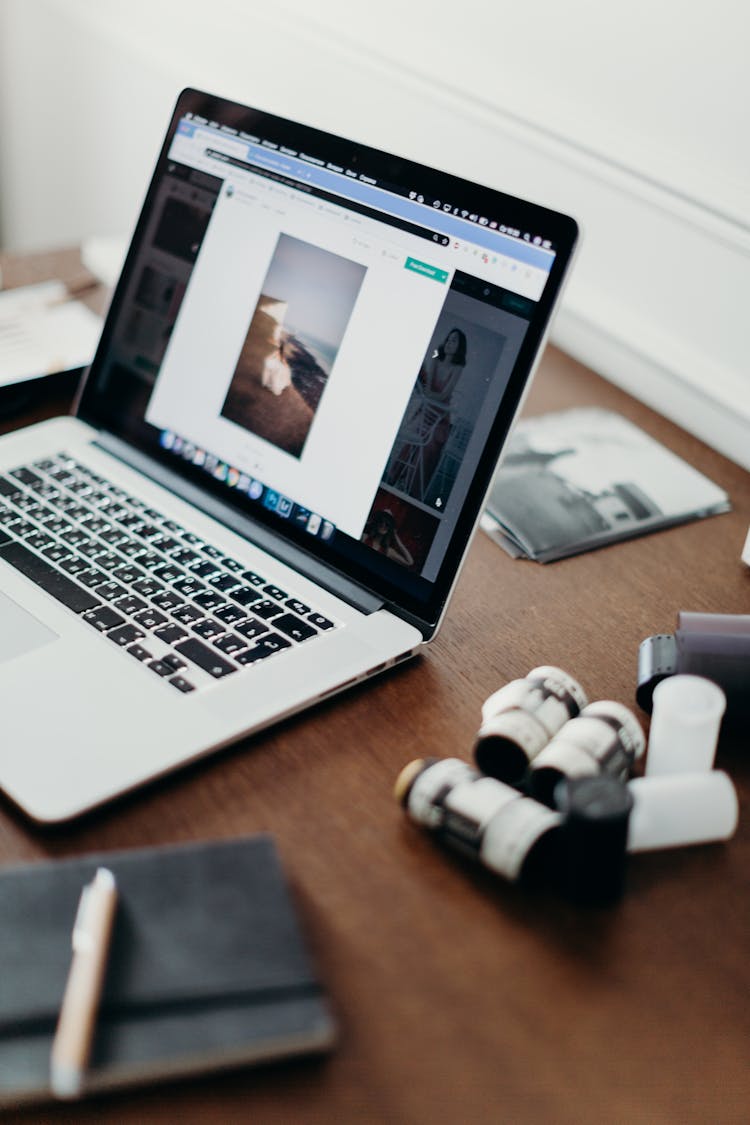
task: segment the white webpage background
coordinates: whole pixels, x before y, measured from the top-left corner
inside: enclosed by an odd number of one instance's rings
[[[298,196],[267,181],[243,177],[243,188],[230,197],[224,188],[217,202],[181,308],[146,416],[151,425],[171,430],[333,522],[347,534],[359,538],[434,325],[446,296],[450,276],[444,284],[404,268],[411,246],[432,263],[436,258],[427,242],[356,217],[310,196]],[[300,459],[296,458],[221,416],[221,410],[281,231],[366,265],[367,272]],[[372,228],[383,230],[384,241],[373,238]]]

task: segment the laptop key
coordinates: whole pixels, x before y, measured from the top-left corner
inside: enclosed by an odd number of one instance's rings
[[[186,662],[179,657],[174,653],[167,653],[161,658],[162,662],[173,672],[177,672],[181,669],[187,667]]]
[[[152,654],[142,646],[136,643],[127,648],[127,652],[137,659],[142,662],[153,659]]]
[[[17,483],[11,481],[6,478],[0,476],[0,495],[11,497],[22,492],[20,488],[19,488]]]
[[[280,636],[272,636],[260,640],[251,648],[237,654],[235,658],[240,665],[251,664],[268,657],[283,649],[291,646],[291,642]]]
[[[240,633],[248,639],[254,639],[270,631],[269,626],[260,620],[252,619],[239,623],[235,627],[236,632]]]
[[[89,587],[94,587],[106,582],[108,578],[108,574],[92,567],[79,572],[76,576],[79,582]]]
[[[28,521],[22,519],[13,525],[15,534],[25,537],[32,535],[37,534],[38,530],[34,524]]]
[[[147,608],[147,603],[142,599],[127,593],[126,595],[118,599],[115,603],[118,609],[126,615],[131,616]]]
[[[239,604],[244,606],[256,602],[260,599],[260,595],[258,591],[248,586],[241,586],[230,591],[230,597]]]
[[[251,570],[243,571],[242,579],[252,586],[260,586],[264,585],[266,580],[255,572]]]
[[[275,601],[268,599],[264,599],[256,602],[252,605],[252,610],[253,614],[265,620],[270,619],[279,614],[283,614],[283,607]]]
[[[70,558],[63,560],[60,565],[67,573],[75,576],[88,569],[88,565],[85,560],[77,556],[74,556]]]
[[[32,470],[25,467],[21,467],[10,472],[10,475],[25,484],[30,486],[37,483],[43,483],[42,478]]]
[[[309,622],[317,628],[317,629],[325,631],[334,627],[334,623],[319,613],[311,613],[308,618]]]
[[[123,561],[118,556],[111,552],[105,552],[104,554],[97,556],[96,561],[97,568],[103,568],[108,570],[112,570],[121,566]]]
[[[141,567],[149,571],[153,571],[164,566],[164,561],[161,556],[153,552],[147,552],[133,556],[134,561]]]
[[[200,561],[189,568],[192,574],[202,578],[221,573],[221,568],[212,562],[204,561]]]
[[[144,631],[131,624],[125,624],[120,627],[113,629],[107,633],[108,638],[123,648],[139,640],[145,636]]]
[[[194,691],[195,687],[191,683],[180,676],[173,676],[168,682],[179,691],[183,693],[188,693]]]
[[[144,597],[150,598],[154,595],[166,589],[158,582],[151,578],[145,578],[133,584],[133,589]]]
[[[115,582],[107,581],[98,586],[96,595],[108,601],[114,601],[117,599],[124,598],[128,592],[126,588]]]
[[[228,635],[218,637],[213,643],[215,648],[228,655],[232,655],[248,647],[248,642],[244,639],[234,634],[226,634]]]
[[[36,555],[20,543],[14,541],[0,547],[0,557],[56,599],[76,613],[81,614],[100,605],[99,600],[89,591],[82,588],[60,571],[50,565],[47,561]]]
[[[167,590],[153,595],[152,602],[161,609],[167,611],[173,610],[179,606],[184,604],[179,596],[170,590]]]
[[[200,619],[205,616],[204,612],[196,606],[186,605],[176,607],[170,614],[177,620],[184,624],[189,624]]]
[[[196,595],[194,599],[195,604],[206,610],[212,610],[218,607],[226,607],[223,597],[218,591],[209,590],[204,593]],[[241,611],[237,610],[238,618],[243,616]]]
[[[63,544],[55,543],[54,545],[45,549],[43,553],[50,561],[59,563],[72,557],[73,552]]]
[[[234,666],[217,654],[215,650],[210,648],[201,641],[191,638],[176,645],[175,650],[216,679],[222,678],[236,671]]]
[[[201,558],[196,552],[188,548],[182,548],[169,555],[172,560],[180,565],[187,566],[191,563]]]
[[[101,632],[105,632],[119,625],[124,624],[124,618],[109,606],[101,606],[86,612],[82,615],[82,619]]]
[[[162,677],[166,677],[171,675],[173,671],[163,660],[152,660],[148,663],[148,667],[157,674]]]
[[[76,547],[83,543],[89,542],[90,540],[89,536],[83,531],[79,529],[74,529],[62,532],[61,537],[69,544]]]
[[[274,628],[279,630],[294,641],[301,642],[317,635],[317,630],[301,619],[290,613],[286,613],[274,619],[273,624]]]
[[[184,572],[181,568],[166,563],[154,569],[152,573],[162,581],[168,583],[172,583],[184,577]]]
[[[177,641],[188,636],[187,632],[178,625],[168,624],[155,630],[155,636],[166,643],[172,645]]]
[[[134,615],[134,621],[146,629],[152,630],[167,623],[167,617],[156,610],[147,609]]]
[[[177,582],[175,582],[173,588],[186,597],[192,597],[199,593],[205,592],[206,588],[202,583],[193,580],[188,577]]]
[[[168,553],[179,546],[178,541],[168,536],[160,535],[158,537],[151,540],[151,546],[162,552]]]
[[[285,591],[274,585],[266,585],[263,589],[263,593],[276,600],[285,600],[288,596]]]
[[[311,607],[300,601],[294,598],[289,598],[285,604],[289,610],[298,615],[304,616],[311,612]]]
[[[211,639],[221,635],[226,631],[223,625],[210,619],[197,622],[193,627],[193,632],[205,639]]]
[[[95,559],[100,555],[106,553],[106,545],[94,539],[90,539],[84,543],[80,544],[78,548],[79,552],[89,558]]]
[[[128,542],[129,538],[123,530],[118,528],[112,528],[111,530],[105,531],[100,533],[100,538],[111,546],[118,546],[122,543]],[[137,545],[139,550],[143,547],[139,542]]]
[[[240,607],[235,605],[227,604],[214,609],[214,616],[226,624],[231,625],[242,620],[247,617],[246,611]],[[200,604],[202,595],[196,599],[196,604]]]
[[[209,579],[209,584],[218,591],[223,592],[227,592],[237,587],[241,582],[241,577],[228,574],[221,574]]]
[[[31,547],[37,550],[41,550],[54,544],[55,541],[53,537],[43,532],[40,531],[27,537],[27,544]]]
[[[142,542],[131,538],[121,533],[120,539],[115,541],[111,545],[115,545],[120,553],[131,559],[144,554],[144,546]]]
[[[145,578],[144,572],[138,567],[126,564],[116,568],[112,572],[112,577],[126,584],[130,585],[141,579]],[[97,560],[97,565],[101,564]]]

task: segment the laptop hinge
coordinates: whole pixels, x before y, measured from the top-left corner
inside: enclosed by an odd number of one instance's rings
[[[190,483],[148,455],[136,449],[116,436],[100,430],[93,444],[132,467],[260,548],[360,611],[369,614],[383,608],[385,601],[294,545],[286,542],[261,525]]]

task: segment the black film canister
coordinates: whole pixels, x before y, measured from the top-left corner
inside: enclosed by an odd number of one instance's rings
[[[628,826],[633,799],[626,785],[610,775],[561,780],[554,789],[555,806],[563,817],[561,874],[564,893],[573,901],[583,905],[611,905],[620,898],[624,888]]]

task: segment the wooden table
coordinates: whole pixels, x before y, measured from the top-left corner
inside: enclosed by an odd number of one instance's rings
[[[717,763],[732,774],[741,796],[740,826],[730,843],[632,857],[625,899],[613,909],[577,908],[547,893],[523,893],[442,851],[428,835],[409,823],[391,795],[394,779],[405,762],[424,754],[469,756],[482,702],[496,687],[542,663],[559,664],[581,679],[591,698],[615,698],[634,706],[636,653],[644,636],[673,629],[677,610],[750,613],[750,574],[738,557],[750,522],[750,475],[557,350],[548,350],[527,404],[528,413],[587,403],[618,410],[729,490],[733,512],[543,567],[511,558],[480,533],[474,543],[444,628],[425,658],[56,832],[42,833],[0,799],[0,862],[15,863],[101,850],[271,831],[277,840],[317,962],[340,1021],[340,1043],[331,1058],[249,1070],[131,1093],[85,1105],[19,1112],[17,1121],[344,1123],[711,1123],[747,1121],[750,1116],[750,758],[747,737],[721,743]],[[58,396],[1,422],[4,429],[65,409],[70,396]],[[29,276],[29,264],[2,259],[6,283]],[[47,260],[62,271],[80,269],[74,254]]]

